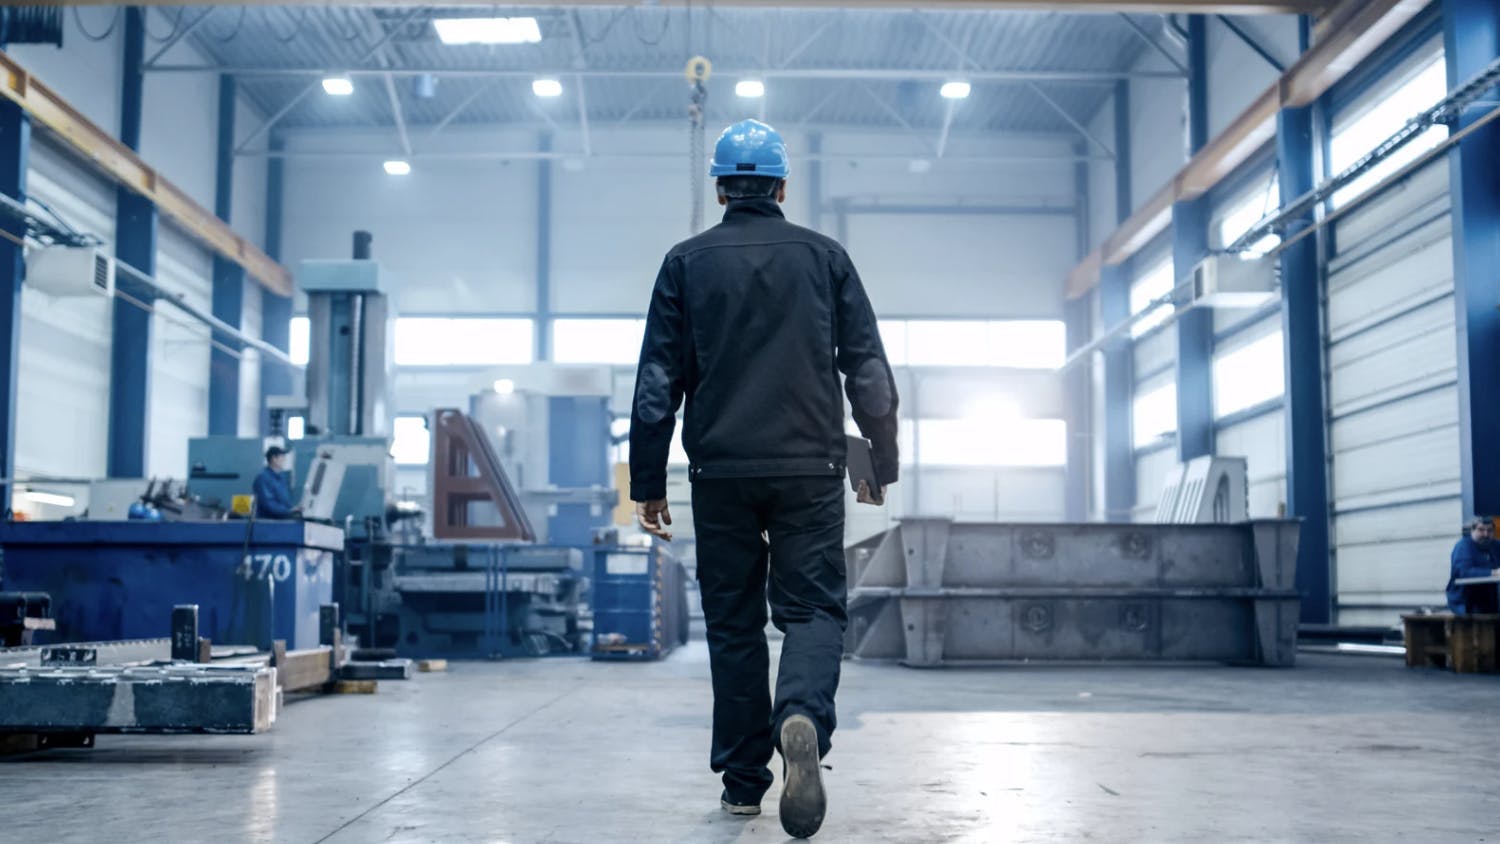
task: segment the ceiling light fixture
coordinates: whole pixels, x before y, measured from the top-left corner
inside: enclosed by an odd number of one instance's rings
[[[743,98],[758,98],[764,96],[764,83],[759,80],[741,80],[736,84],[735,91],[736,95]]]
[[[479,44],[532,44],[541,42],[541,35],[536,17],[475,17],[471,18],[439,18],[433,20],[433,26],[441,42],[450,45]]]
[[[562,85],[557,79],[547,78],[538,78],[533,81],[532,85],[532,89],[535,95],[539,97],[550,98],[561,96],[563,90]]]
[[[354,90],[353,82],[348,76],[331,76],[322,79],[322,86],[326,93],[333,96],[348,96],[352,94]]]
[[[395,176],[403,176],[408,175],[411,171],[411,166],[408,161],[396,159],[397,160],[388,160],[383,163],[384,170],[387,174]]]
[[[963,81],[951,81],[941,85],[940,94],[943,98],[956,100],[957,99],[963,99],[969,96],[971,89],[970,83]]]

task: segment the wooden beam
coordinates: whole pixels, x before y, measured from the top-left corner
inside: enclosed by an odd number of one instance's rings
[[[39,124],[62,138],[83,158],[114,180],[154,201],[160,213],[171,219],[214,251],[245,268],[246,273],[280,296],[290,296],[293,291],[291,276],[288,270],[235,232],[225,223],[160,174],[113,136],[89,120],[5,53],[0,51],[0,73],[4,77],[0,95],[17,103]]]
[[[1126,0],[1122,3],[1103,0],[936,0],[919,4],[924,8],[956,10],[1039,10],[1084,13],[1109,13],[1170,14],[1174,13],[1244,15],[1273,14],[1319,14],[1332,6],[1336,0]],[[146,6],[208,6],[223,5],[246,6],[311,6],[412,7],[424,4],[394,0],[243,0],[209,0],[189,4],[181,0],[143,0],[135,4]],[[888,8],[906,10],[916,5],[910,0],[719,0],[718,8],[757,7]],[[524,5],[528,7],[568,6],[619,6],[621,0],[535,0]],[[494,8],[493,0],[450,0],[442,5],[450,7],[475,6]],[[92,6],[117,5],[117,0],[67,0],[66,5]],[[687,6],[691,0],[660,0],[660,6]],[[43,0],[42,5],[61,5],[60,0]]]
[[[1066,278],[1066,293],[1069,299],[1084,295],[1098,283],[1100,266],[1122,264],[1171,225],[1170,208],[1175,202],[1195,199],[1208,192],[1275,138],[1277,115],[1282,109],[1312,104],[1423,10],[1429,0],[1345,0],[1324,21],[1322,39],[1237,117],[1227,129],[1196,154],[1148,203],[1135,211],[1101,246],[1097,265],[1086,258]]]

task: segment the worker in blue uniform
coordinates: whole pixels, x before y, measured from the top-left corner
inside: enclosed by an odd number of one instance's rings
[[[266,465],[255,479],[253,487],[255,503],[256,518],[291,519],[301,516],[301,509],[295,505],[286,474],[288,451],[282,447],[272,445],[265,453]]]
[[[637,376],[630,433],[631,492],[643,530],[670,541],[665,473],[679,406],[686,402],[682,442],[688,456],[700,585],[714,694],[711,768],[722,775],[721,807],[733,815],[756,815],[774,777],[768,766],[776,749],[784,760],[780,824],[793,837],[809,837],[819,829],[827,807],[819,766],[835,727],[835,698],[848,619],[844,543],[846,441],[841,378],[859,431],[870,440],[877,489],[862,482],[857,501],[878,506],[898,473],[896,384],[883,349],[874,312],[850,258],[838,242],[786,221],[780,206],[786,195],[788,153],[780,134],[764,123],[748,119],[726,129],[717,142],[710,172],[726,214],[719,225],[670,249],[654,286]],[[769,654],[765,631],[769,597],[771,622],[784,633],[774,704],[769,689]]]
[[[1490,517],[1476,516],[1468,525],[1468,534],[1460,538],[1452,551],[1450,561],[1450,580],[1447,587],[1447,598],[1450,611],[1457,615],[1474,614],[1494,614],[1500,611],[1500,594],[1495,583],[1463,585],[1456,583],[1457,579],[1500,576],[1500,556],[1494,543],[1495,530],[1493,521]]]

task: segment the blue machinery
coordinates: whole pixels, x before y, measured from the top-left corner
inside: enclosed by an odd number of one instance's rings
[[[47,638],[62,642],[146,639],[162,636],[174,605],[201,604],[204,635],[214,642],[251,645],[268,651],[278,638],[295,650],[319,644],[319,607],[332,601],[335,557],[343,551],[343,531],[323,525],[292,522],[0,522],[0,543],[4,548],[4,570],[6,586],[51,594],[56,631]]]
[[[585,606],[597,533],[608,525],[617,495],[610,485],[609,379],[595,369],[534,367],[516,371],[471,399],[469,413],[499,468],[490,474],[516,479],[515,499],[538,530],[535,542],[503,541],[481,529],[454,541],[424,538],[418,509],[395,502],[396,481],[388,434],[389,313],[379,266],[369,259],[369,235],[356,233],[354,260],[306,262],[298,270],[298,283],[307,292],[311,329],[305,399],[273,398],[271,438],[204,437],[190,441],[188,491],[198,513],[226,512],[234,496],[248,494],[268,444],[281,441],[290,417],[304,417],[306,436],[293,445],[295,478],[328,478],[331,489],[305,489],[302,503],[328,524],[252,520],[18,523],[0,525],[4,588],[51,593],[58,626],[48,642],[158,637],[171,605],[200,604],[206,636],[217,642],[269,648],[275,638],[295,648],[318,643],[318,606],[338,602],[348,630],[364,648],[391,649],[405,656],[486,657],[581,653],[590,648]],[[633,589],[613,575],[599,581],[609,619],[634,612],[649,621],[611,639],[647,646],[617,652],[651,659],[664,654],[681,639],[675,628],[685,620],[680,566],[659,550],[650,556],[651,588]],[[480,527],[500,523],[478,511],[467,523]]]

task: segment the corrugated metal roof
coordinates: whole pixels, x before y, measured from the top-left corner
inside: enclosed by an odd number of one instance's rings
[[[716,74],[709,84],[708,117],[713,123],[761,112],[762,103],[735,98],[736,70],[766,76],[765,115],[772,121],[826,125],[940,127],[951,105],[935,95],[944,75],[963,78],[981,71],[1035,71],[1117,73],[1131,66],[1146,46],[1119,16],[1049,12],[619,7],[508,7],[503,14],[536,16],[543,35],[541,44],[511,46],[443,45],[430,24],[432,17],[476,15],[476,7],[411,9],[335,7],[218,8],[189,36],[217,65],[237,69],[242,92],[268,114],[277,113],[319,81],[317,75],[276,75],[254,72],[386,67],[477,72],[514,71],[514,78],[441,76],[432,97],[419,96],[412,76],[394,78],[402,115],[414,130],[448,119],[458,124],[544,122],[543,113],[563,126],[577,121],[580,84],[593,121],[686,118],[689,91],[680,71],[689,55],[700,52],[715,61]],[[971,97],[952,106],[951,128],[961,131],[1071,132],[1059,109],[1083,123],[1112,92],[1111,80],[975,81]],[[390,126],[394,117],[382,76],[357,76],[354,96],[335,99],[315,89],[293,104],[280,123],[289,127]],[[566,91],[556,100],[540,101],[530,93],[531,73],[560,73]],[[783,75],[813,70],[866,72],[869,78],[802,78]],[[184,26],[203,12],[191,7],[179,12]],[[1160,30],[1159,18],[1137,17],[1148,30]],[[904,80],[881,71],[915,73],[925,78]]]

